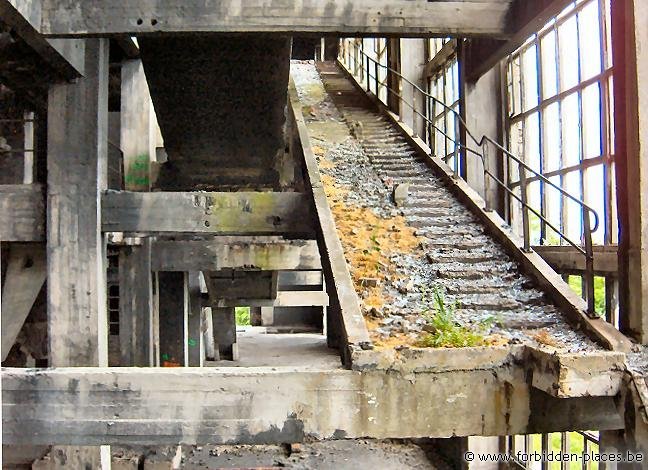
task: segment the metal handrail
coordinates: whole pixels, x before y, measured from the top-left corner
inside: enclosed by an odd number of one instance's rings
[[[491,178],[511,197],[522,205],[522,226],[525,252],[531,252],[529,214],[534,214],[546,226],[552,229],[561,238],[585,257],[585,281],[588,307],[587,311],[589,315],[596,316],[594,298],[594,271],[592,233],[599,228],[599,218],[597,212],[590,206],[551,181],[490,137],[485,135],[478,139],[473,134],[460,114],[454,109],[422,89],[399,72],[379,62],[364,52],[363,48],[348,42],[360,55],[359,65],[356,57],[355,71],[351,70],[349,49],[347,49],[349,58],[340,57],[353,77],[358,77],[357,72],[360,68],[360,86],[365,79],[367,92],[371,90],[370,80],[373,79],[377,98],[379,99],[379,87],[382,87],[413,111],[413,130],[415,137],[418,126],[418,117],[423,118],[430,136],[433,128],[445,137],[446,142],[452,142],[455,148],[453,154],[457,155],[460,150],[464,150],[466,155],[471,154],[480,158],[484,169],[484,192],[485,210],[491,211],[489,184]],[[572,201],[580,206],[583,220],[583,245],[572,240],[552,223],[540,212],[527,203],[527,172],[531,173],[535,181],[540,181],[558,191],[562,197]],[[456,130],[454,138],[436,125],[435,120],[420,112],[416,107],[416,91],[428,100],[428,104],[440,106],[445,110],[438,114],[451,114],[467,136],[481,151],[476,150],[459,140]],[[520,192],[519,196],[504,182],[489,170],[488,148],[490,144],[508,161],[512,161],[518,164]],[[378,79],[378,68],[383,69],[399,78],[401,83],[405,82],[412,87],[412,103],[408,102],[400,93]],[[452,169],[455,177],[459,177],[456,165]],[[373,62],[374,75],[371,74],[371,62]],[[594,216],[594,226],[590,220],[590,216]],[[453,155],[446,155],[445,161]],[[438,113],[432,113],[435,119]]]

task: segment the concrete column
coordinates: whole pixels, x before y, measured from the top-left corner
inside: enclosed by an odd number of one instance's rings
[[[100,206],[100,193],[106,186],[108,74],[108,40],[91,39],[85,42],[85,77],[75,84],[56,85],[51,88],[48,99],[48,196],[47,219],[48,271],[48,305],[50,341],[50,358],[52,366],[107,366],[107,328],[105,262],[105,244],[101,233]]]
[[[141,367],[153,365],[152,316],[153,309],[152,296],[151,243],[150,238],[144,238],[140,245],[125,247],[121,249],[119,256],[119,287],[120,315],[119,322],[120,354],[120,366],[136,366]]]
[[[50,89],[48,97],[48,185],[47,230],[49,357],[51,366],[108,366],[108,330],[106,292],[105,242],[101,232],[101,192],[107,185],[108,69],[109,43],[107,39],[88,39],[79,50],[83,55],[86,75],[76,83],[56,85]],[[99,468],[101,457],[99,448],[54,447],[51,455],[62,465],[71,461],[80,468]]]
[[[502,125],[501,72],[498,66],[485,73],[477,82],[464,83],[464,92],[463,111],[468,129],[479,139],[482,135],[486,135],[500,142],[502,141]],[[467,182],[483,197],[485,197],[484,167],[480,159],[472,154],[467,154],[466,159],[466,174]],[[490,179],[489,186],[488,198],[492,208],[501,214],[503,210],[503,201],[501,197],[501,191],[494,180]],[[488,159],[489,171],[501,178],[502,174],[502,163],[501,156],[492,145],[488,147]],[[480,150],[472,141],[468,140],[467,144],[476,150]]]
[[[150,150],[150,111],[151,101],[142,63],[139,59],[122,62],[121,79],[121,129],[120,146],[123,154],[124,186],[126,190],[137,191],[148,191],[150,187],[150,163],[151,159]]]
[[[425,47],[425,39],[401,39],[400,56],[401,74],[406,78],[424,90],[426,90],[426,85],[423,74],[426,56]],[[411,127],[419,136],[424,135],[424,122],[421,116],[415,114],[411,107],[403,104],[401,107],[401,117],[404,123]],[[415,105],[419,113],[425,115],[425,100],[420,92],[414,93],[413,87],[403,80],[401,93],[405,101]],[[413,128],[416,121],[416,129]]]
[[[152,281],[150,251],[151,241],[148,237],[139,245],[130,246],[121,250],[119,261],[120,289],[120,342],[122,366],[148,366],[153,364],[152,333]],[[151,102],[145,75],[141,60],[129,60],[123,62],[121,72],[121,87],[120,134],[119,143],[123,156],[123,188],[130,191],[150,191],[150,152]]]
[[[188,308],[187,331],[187,356],[188,366],[202,366],[204,357],[202,341],[202,333],[201,329],[202,325],[202,319],[201,315],[202,311],[201,300],[200,272],[189,272],[186,277],[188,288]]]
[[[212,317],[214,341],[219,357],[216,359],[225,360],[238,360],[238,346],[236,342],[236,331],[235,308],[231,307],[220,308],[212,307]]]
[[[613,54],[615,58],[614,106],[615,122],[615,149],[618,217],[619,221],[619,283],[620,327],[622,331],[635,337],[644,344],[648,344],[648,54],[648,13],[643,2],[636,0],[613,2],[612,10]]]
[[[186,319],[187,297],[187,286],[184,272],[161,272],[157,274],[159,321],[159,336],[160,366],[185,366],[185,349],[187,329]]]

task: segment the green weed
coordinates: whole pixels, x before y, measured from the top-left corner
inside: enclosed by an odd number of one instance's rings
[[[433,294],[434,308],[433,312],[427,311],[422,312],[426,322],[426,332],[415,344],[415,346],[426,348],[439,348],[443,347],[447,348],[468,347],[484,345],[485,342],[484,337],[481,333],[457,324],[454,319],[454,313],[456,309],[456,304],[446,305],[445,296],[438,288],[435,288]],[[488,326],[486,322],[481,326],[483,330]]]
[[[240,326],[250,326],[250,307],[235,307],[235,314],[236,324]]]

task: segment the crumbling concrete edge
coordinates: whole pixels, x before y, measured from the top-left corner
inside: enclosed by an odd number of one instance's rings
[[[388,118],[404,137],[424,159],[427,165],[443,178],[453,192],[484,225],[489,233],[500,242],[522,267],[524,272],[533,277],[540,287],[547,292],[571,325],[581,330],[594,341],[613,351],[630,352],[633,342],[602,318],[591,318],[586,314],[586,302],[573,291],[563,279],[535,252],[526,253],[523,249],[523,241],[513,233],[508,225],[495,211],[485,211],[485,203],[481,196],[463,180],[455,177],[452,169],[440,159],[431,155],[430,149],[421,138],[415,137],[411,128],[399,120],[397,115],[392,112],[369,91],[364,90],[338,60],[338,67],[381,113]]]
[[[615,397],[621,390],[625,373],[625,353],[602,351],[582,353],[561,352],[555,348],[547,346],[510,345],[458,348],[419,348],[377,349],[370,351],[355,351],[352,356],[352,369],[361,372],[381,371],[411,377],[421,373],[441,374],[462,371],[496,370],[506,366],[523,370],[529,386],[542,391],[555,398],[570,398],[594,396]]]

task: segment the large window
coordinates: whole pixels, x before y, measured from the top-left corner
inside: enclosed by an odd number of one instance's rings
[[[612,243],[616,241],[611,114],[612,63],[609,28],[609,0],[581,0],[572,3],[560,14],[510,56],[507,62],[507,113],[510,149],[534,169],[549,177],[552,182],[593,207],[600,217],[600,225],[593,235],[594,243]],[[583,218],[578,205],[560,197],[559,193],[540,181],[529,178],[527,198],[545,217],[572,240],[580,241],[583,233]],[[551,228],[537,218],[530,227],[532,244],[560,244],[561,240]],[[511,200],[510,215],[512,226],[520,228],[521,206]],[[520,192],[517,168],[512,168],[509,178],[513,187]]]
[[[426,141],[435,155],[443,159],[458,173],[462,173],[461,155],[459,147],[456,143],[460,141],[461,137],[456,116],[453,112],[460,113],[460,100],[459,69],[456,50],[457,40],[435,38],[428,40],[428,58],[426,70],[428,85],[428,93],[439,102],[432,99],[428,100],[427,107],[427,115],[431,122],[426,131]]]
[[[592,235],[593,244],[608,245],[616,243],[618,238],[615,193],[613,142],[612,88],[613,84],[610,27],[610,0],[579,0],[572,3],[507,59],[506,67],[507,112],[509,148],[535,170],[543,174],[554,184],[586,203],[595,210],[599,218],[599,225]],[[572,241],[584,243],[585,230],[583,214],[578,204],[561,196],[559,192],[536,178],[527,178],[527,186],[520,184],[519,167],[510,167],[508,178],[512,189],[521,195],[521,187],[525,186],[528,203]],[[614,271],[595,278],[595,309],[613,324],[618,325],[617,279]],[[560,245],[566,242],[540,218],[530,214],[529,235],[533,245]],[[521,204],[509,197],[508,216],[513,229],[521,234],[523,229]],[[562,273],[573,289],[585,297],[582,273],[577,271]]]

